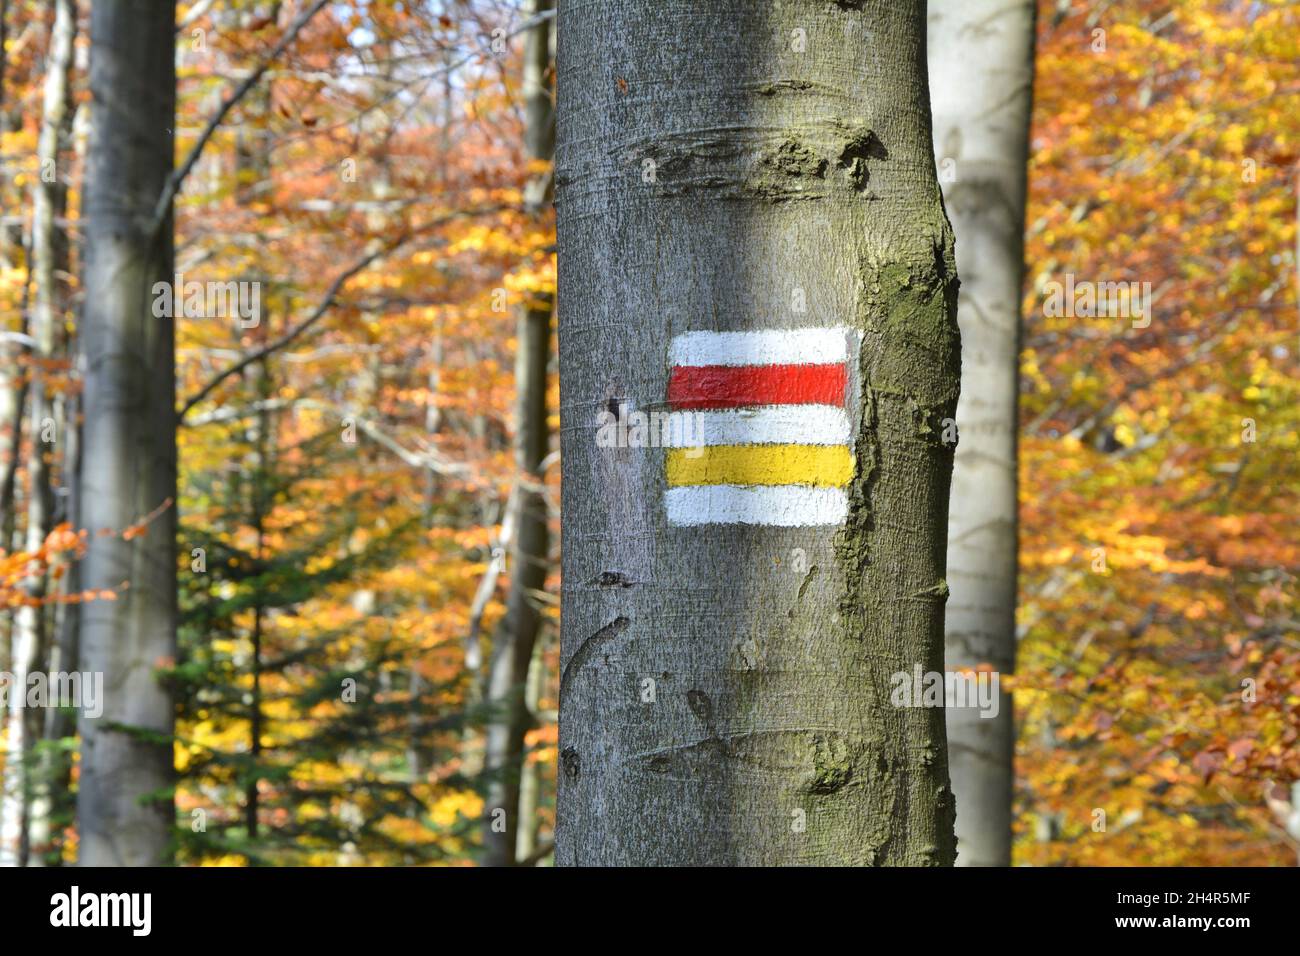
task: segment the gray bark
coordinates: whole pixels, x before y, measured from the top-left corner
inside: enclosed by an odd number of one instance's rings
[[[1013,672],[1016,652],[1015,614],[1017,591],[1017,436],[1018,358],[1023,262],[1023,227],[1034,58],[1035,4],[1030,0],[931,0],[929,19],[930,72],[936,154],[948,212],[955,232],[958,268],[962,281],[958,313],[963,343],[962,386],[956,421],[962,441],[956,453],[949,524],[946,659],[950,671],[991,664],[1002,676]],[[986,717],[976,708],[951,708],[947,714],[952,783],[957,805],[958,865],[1010,866],[1015,735],[1011,695],[1002,692],[996,717]]]
[[[49,466],[56,450],[46,425],[55,419],[55,404],[46,383],[64,313],[63,275],[67,269],[67,243],[55,221],[65,213],[67,188],[60,176],[61,149],[70,134],[69,81],[77,23],[75,0],[58,0],[45,67],[42,120],[37,155],[39,172],[33,190],[33,213],[31,233],[33,293],[31,320],[33,370],[30,387],[27,515],[25,551],[36,554],[52,528],[53,500]],[[7,724],[7,754],[4,778],[3,807],[0,811],[0,865],[41,865],[46,848],[48,800],[37,796],[46,789],[36,778],[32,748],[42,734],[43,720],[40,709],[24,707],[20,695],[12,695]],[[11,668],[16,686],[25,687],[29,673],[41,670],[46,659],[46,572],[42,567],[25,577],[23,588],[27,601],[15,613]],[[29,841],[29,827],[42,834],[35,847]]]
[[[102,718],[79,720],[82,743],[78,805],[81,865],[155,865],[168,861],[173,824],[172,695],[157,670],[173,664],[176,642],[174,321],[152,315],[152,286],[173,280],[170,216],[155,243],[149,241],[151,218],[172,167],[175,102],[173,3],[157,0],[133,3],[96,1],[91,15],[91,135],[85,203],[84,420],[83,519],[92,536],[81,568],[86,589],[122,588],[116,600],[87,602],[80,618],[83,669],[103,672],[106,700]],[[144,533],[127,541],[119,532],[153,514]]]
[[[519,482],[510,504],[514,511],[506,612],[495,638],[486,696],[490,715],[485,744],[485,772],[487,776],[484,863],[493,866],[509,866],[516,862],[524,740],[533,719],[525,698],[525,685],[542,617],[536,594],[544,588],[548,568],[549,534],[547,505],[543,492],[543,463],[549,448],[546,395],[551,341],[552,302],[547,298],[521,306],[517,323],[515,456]],[[534,159],[550,159],[553,152],[553,102],[548,85],[551,20],[544,21],[526,33],[523,94],[525,99],[527,152]],[[538,209],[545,198],[545,187],[534,182],[528,190],[529,205]],[[528,16],[551,9],[551,0],[531,0]]]
[[[892,705],[895,673],[942,670],[945,536],[952,449],[941,442],[941,422],[955,412],[960,372],[955,263],[933,164],[922,0],[648,2],[643,0],[560,1],[557,180],[564,537],[557,864],[761,864],[951,865],[955,852],[942,709]],[[598,415],[621,404],[642,412],[664,408],[671,336],[687,331],[841,327],[861,333],[849,363],[854,395],[848,406],[855,466],[843,525],[787,528],[757,524],[668,525],[664,514],[665,466],[662,448],[598,448]]]
[[[53,854],[58,850],[50,816],[59,805],[70,801],[72,763],[70,753],[51,749],[42,754],[37,771],[37,791],[34,797],[29,831],[32,853],[42,849]],[[55,616],[52,628],[53,638],[48,656],[50,672],[72,672],[78,669],[78,632],[80,604],[67,601],[70,596],[80,593],[79,561],[71,556],[60,584],[60,601],[55,607]],[[80,452],[79,404],[76,396],[70,396],[65,402],[60,433],[63,443],[62,470],[63,486],[67,493],[65,521],[74,528],[80,528],[79,496]],[[46,741],[56,743],[76,733],[76,719],[62,708],[49,708],[43,716],[43,736]]]

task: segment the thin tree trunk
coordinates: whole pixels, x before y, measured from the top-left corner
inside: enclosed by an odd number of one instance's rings
[[[98,719],[80,719],[82,743],[77,810],[80,829],[79,862],[84,865],[156,865],[169,861],[174,824],[172,742],[174,715],[171,689],[159,670],[173,665],[176,645],[175,472],[174,320],[153,315],[153,285],[173,279],[170,217],[155,244],[148,241],[150,218],[172,167],[175,102],[174,3],[157,0],[147,3],[95,2],[91,17],[91,129],[85,205],[84,410],[83,517],[92,537],[81,568],[86,589],[120,589],[116,599],[89,601],[81,611],[82,668],[104,674],[104,714]],[[142,533],[127,538],[121,533],[152,514]]]
[[[3,457],[0,461],[0,550],[8,550],[12,542],[16,475],[21,455],[21,418],[26,399],[25,374],[20,368],[19,356],[24,352],[20,344],[10,339],[0,343],[0,453]]]
[[[22,347],[16,342],[0,342],[0,552],[8,552],[12,545],[14,528],[13,511],[16,472],[20,457],[22,428],[21,417],[26,398],[25,376],[18,368]],[[10,672],[11,668],[13,613],[0,611],[0,671]]]
[[[258,764],[261,758],[262,718],[261,677],[263,609],[259,600],[254,609],[254,623],[251,635],[251,670],[252,688],[249,705],[250,717],[249,737],[250,749],[250,775],[245,788],[245,827],[249,841],[255,841],[258,835],[259,803],[259,781]],[[259,563],[263,544],[263,531],[259,514],[257,531]]]
[[[262,592],[263,584],[259,579],[253,609],[253,622],[250,634],[249,766],[244,795],[245,829],[250,842],[254,844],[259,834],[260,796],[260,766],[264,720],[262,680],[264,632],[267,615]],[[260,410],[256,420],[255,469],[249,485],[250,522],[256,537],[254,561],[259,577],[264,566],[265,524],[268,511],[273,504],[268,492],[272,470],[273,440],[270,415],[264,406],[274,392],[269,359],[265,357],[250,368],[253,389],[259,400]],[[236,181],[250,192],[271,181],[272,171],[265,122],[270,113],[272,97],[272,83],[268,80],[250,91],[244,98],[243,108],[250,121],[238,129],[236,144]],[[255,12],[272,20],[278,19],[281,5],[277,2]],[[270,341],[269,315],[264,315],[255,335]],[[268,277],[259,269],[254,269],[248,280],[265,286]]]
[[[516,512],[509,567],[509,587],[506,612],[496,635],[488,679],[487,701],[491,712],[486,734],[485,769],[488,779],[484,836],[486,865],[514,865],[519,821],[519,792],[524,755],[524,739],[533,719],[525,700],[525,684],[542,615],[535,594],[544,588],[548,568],[549,532],[542,463],[549,449],[546,396],[551,342],[552,301],[548,295],[522,306],[517,324],[515,457],[519,483],[512,500]],[[552,21],[546,20],[526,34],[523,90],[527,119],[525,135],[529,155],[535,159],[550,160],[554,146],[554,110],[547,76],[551,62],[549,38]],[[546,198],[544,186],[533,183],[527,197],[532,208],[540,209]],[[551,0],[532,0],[528,16],[551,9]]]
[[[6,94],[7,96],[8,34],[9,0],[0,0],[0,133],[7,132],[8,128]]]
[[[5,365],[0,367],[0,441],[3,445],[5,457],[0,463],[0,551],[7,552],[19,546],[16,540],[16,476],[21,458],[22,442],[22,415],[26,404],[28,372],[19,368],[18,357],[23,354],[23,347],[17,342],[0,343],[0,354],[4,359]],[[12,668],[12,644],[14,615],[11,611],[0,614],[0,669],[9,672]],[[27,314],[27,291],[30,286],[30,269],[24,285],[23,314]],[[11,375],[3,375],[4,366],[11,371]]]
[[[7,99],[9,89],[7,82],[10,0],[0,0],[0,138],[10,131],[9,109]],[[12,267],[16,258],[11,254],[21,243],[12,239],[13,229],[7,225],[0,224],[0,265],[7,269]],[[4,196],[9,178],[7,164],[0,162],[0,197]],[[0,416],[0,432],[2,432],[5,420]],[[0,386],[4,385],[4,378],[0,376]]]
[[[955,459],[949,527],[946,663],[955,672],[989,664],[1003,676],[1013,671],[1016,651],[1018,358],[1023,261],[1023,227],[1034,58],[1035,4],[1030,0],[931,0],[929,20],[930,68],[936,154],[948,212],[954,228],[961,287],[958,311],[963,343],[962,390],[956,420],[961,439]],[[1015,735],[1011,695],[1002,691],[996,716],[986,716],[976,707],[949,708],[947,717],[952,783],[957,806],[958,865],[1010,866]]]
[[[56,223],[66,211],[65,172],[60,169],[61,149],[70,133],[69,84],[77,22],[75,0],[57,0],[45,70],[43,113],[37,153],[39,171],[33,191],[32,246],[33,301],[31,326],[33,370],[30,393],[27,517],[25,551],[35,554],[42,546],[52,527],[53,500],[49,467],[59,436],[54,428],[54,402],[47,386],[65,307],[61,276],[67,272],[67,244]],[[12,695],[8,720],[3,809],[0,813],[0,865],[42,865],[45,846],[32,847],[28,837],[33,824],[47,836],[48,798],[37,799],[38,792],[48,794],[48,788],[36,780],[33,745],[42,736],[43,716],[39,708],[26,708],[20,695]],[[42,564],[23,580],[25,600],[15,615],[11,664],[16,687],[25,687],[29,673],[41,670],[46,659],[46,572]]]
[[[41,759],[38,774],[40,790],[33,802],[30,836],[33,853],[46,847],[56,851],[51,814],[71,804],[72,755],[61,749],[48,751]],[[78,635],[80,604],[66,599],[80,592],[79,560],[71,556],[60,584],[61,601],[57,607],[54,643],[49,656],[51,672],[74,672],[78,670]],[[80,528],[79,486],[80,474],[80,404],[74,394],[67,399],[64,423],[63,483],[67,490],[66,520],[75,530]],[[53,746],[76,733],[76,719],[63,708],[50,708],[45,714],[44,739]]]
[[[16,358],[22,353],[20,343],[4,338],[0,343],[0,552],[9,549],[15,471],[18,459],[21,432],[20,419],[25,396]],[[9,0],[0,0],[0,140],[8,130],[7,87],[7,53]],[[0,671],[9,672],[11,656],[12,615],[0,612]],[[7,228],[0,226],[0,267],[12,268]],[[6,194],[8,174],[4,164],[0,162],[0,198]]]
[[[408,760],[412,782],[419,783],[426,774],[425,747],[419,727],[423,720],[424,702],[424,681],[419,670],[418,652],[409,669],[409,694],[410,698]],[[432,443],[442,426],[442,411],[439,405],[441,390],[441,366],[444,360],[444,339],[442,323],[439,319],[428,348],[429,371],[427,379],[428,394],[425,411],[425,432]],[[449,181],[452,120],[452,103],[451,70],[444,74],[443,91],[444,95],[438,159],[440,173],[439,188],[445,195],[450,193]],[[438,475],[430,468],[424,476],[424,512],[426,529],[432,529],[436,524],[435,513],[440,485]],[[476,669],[471,674],[466,694],[467,700],[477,691],[479,677]],[[461,730],[463,741],[473,740],[473,729],[466,727]],[[432,611],[428,599],[423,598],[420,605],[427,612]],[[420,808],[412,806],[411,813],[416,815]],[[462,755],[470,748],[462,744]]]
[[[538,826],[537,813],[539,806],[541,787],[541,776],[537,762],[525,760],[520,767],[519,801],[515,856],[516,862],[525,861],[531,858],[537,849]],[[539,706],[545,666],[544,661],[545,640],[539,639],[534,641],[533,653],[529,665],[525,688],[525,706],[528,714],[536,716]]]
[[[76,383],[60,404],[60,434],[63,438],[61,472],[63,502],[61,515],[56,513],[56,523],[65,522],[74,530],[81,531],[81,395],[79,385],[84,379],[84,364],[75,330],[81,326],[65,326],[62,348],[74,366],[72,377]],[[45,739],[58,746],[47,751],[41,760],[40,779],[48,785],[48,792],[40,797],[49,801],[49,813],[71,820],[74,816],[75,794],[72,788],[73,755],[62,743],[77,733],[76,712],[65,708],[51,708],[46,712],[44,732]],[[50,656],[50,670],[70,672],[79,671],[80,600],[70,600],[81,592],[80,558],[69,554],[60,583],[60,601],[57,607],[54,644]],[[61,841],[55,837],[54,821],[38,812],[33,814],[31,837],[34,846],[50,845],[50,859],[61,863],[63,859]],[[70,117],[76,168],[84,168],[86,137],[76,135],[79,116]]]
[[[253,609],[254,617],[251,633],[250,669],[252,686],[249,704],[250,727],[249,732],[250,767],[245,792],[245,827],[250,842],[258,838],[260,767],[263,727],[262,680],[264,630],[266,611],[263,605],[262,589],[265,585],[260,581],[255,585],[258,591]],[[256,364],[256,389],[262,408],[257,418],[256,471],[250,484],[251,522],[256,536],[255,565],[259,579],[265,566],[265,524],[267,512],[273,503],[268,493],[273,442],[270,413],[265,410],[265,404],[274,392],[268,358]]]
[[[942,422],[955,412],[959,383],[955,264],[932,154],[923,1],[719,0],[706,6],[630,0],[593,0],[559,7],[558,216],[564,566],[557,864],[784,864],[951,865],[955,850],[942,708],[895,705],[896,675],[943,669],[944,550],[952,448],[942,442]],[[613,448],[601,428],[625,406],[629,414],[678,408],[682,448],[664,450],[664,434],[617,433]]]

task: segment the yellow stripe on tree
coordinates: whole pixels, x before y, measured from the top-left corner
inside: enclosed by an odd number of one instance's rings
[[[817,487],[840,487],[848,484],[853,475],[854,461],[847,447],[788,444],[776,445],[737,445],[671,450],[667,453],[666,471],[668,486],[673,487],[696,485],[801,485]]]

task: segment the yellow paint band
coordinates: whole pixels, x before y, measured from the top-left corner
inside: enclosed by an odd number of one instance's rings
[[[667,484],[671,487],[702,485],[800,485],[816,487],[840,487],[848,484],[853,476],[854,462],[847,447],[791,444],[776,445],[733,445],[670,449],[666,461]]]

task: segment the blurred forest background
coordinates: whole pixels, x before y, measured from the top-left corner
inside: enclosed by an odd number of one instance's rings
[[[180,638],[177,660],[156,662],[176,693],[176,860],[183,864],[469,864],[484,858],[485,792],[502,781],[484,756],[503,705],[488,675],[512,597],[541,621],[527,673],[527,731],[514,859],[546,865],[553,821],[558,663],[558,454],[542,455],[542,484],[517,465],[516,360],[524,316],[551,312],[555,282],[553,212],[540,201],[550,170],[526,39],[549,25],[548,6],[485,0],[285,2],[206,0],[177,8],[177,164],[243,80],[266,68],[213,128],[176,198],[176,271],[189,280],[258,282],[260,323],[178,316]],[[1272,0],[1046,0],[1040,3],[1027,229],[1021,416],[1021,529],[1015,863],[1034,865],[1294,865],[1298,853],[1290,784],[1300,778],[1300,621],[1296,600],[1300,401],[1297,317],[1300,165],[1300,7]],[[25,612],[40,636],[44,669],[55,669],[85,600],[74,569],[84,541],[69,502],[79,408],[80,216],[86,137],[88,3],[82,3],[61,90],[54,2],[5,0],[0,115],[0,670],[9,671]],[[32,863],[75,860],[76,725],[55,713],[18,734],[7,720],[5,802],[21,801]],[[1044,287],[1064,275],[1150,282],[1157,318],[1141,337],[1113,317],[1048,317]],[[52,284],[42,283],[33,249],[35,194],[43,190],[41,129],[56,128]],[[508,561],[524,500],[549,509],[549,563],[524,575]],[[52,352],[44,355],[29,333],[42,294],[58,314]],[[60,440],[43,441],[30,396],[44,393]],[[543,437],[559,432],[558,389],[551,360]],[[47,482],[53,509],[33,527],[31,502]],[[1094,839],[1094,808],[1107,809],[1107,839]]]

